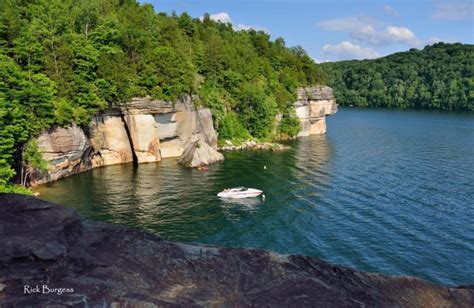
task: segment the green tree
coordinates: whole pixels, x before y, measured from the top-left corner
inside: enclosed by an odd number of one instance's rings
[[[327,76],[327,83],[334,88],[337,101],[341,105],[369,106],[374,107],[421,108],[449,110],[474,110],[474,100],[472,96],[474,77],[474,45],[456,43],[454,44],[437,43],[420,50],[414,49],[373,60],[353,61],[346,61],[322,64],[323,70]]]
[[[73,122],[85,126],[89,124],[92,115],[111,105],[127,103],[132,97],[149,95],[155,98],[174,101],[190,94],[196,103],[211,108],[220,139],[243,140],[251,138],[271,139],[277,134],[293,135],[298,127],[297,120],[291,112],[297,88],[323,82],[322,72],[301,47],[287,48],[282,37],[272,41],[270,35],[261,30],[236,31],[231,25],[211,20],[206,13],[202,21],[185,13],[179,16],[175,14],[156,13],[153,6],[132,0],[81,0],[74,2],[59,0],[5,0],[0,2],[0,134],[0,186],[4,190],[16,188],[11,183],[27,182],[26,170],[22,166],[42,168],[35,154],[33,141],[42,131],[55,125],[66,126]],[[472,93],[459,94],[460,85],[470,85],[470,78],[450,87],[456,97],[465,97],[469,103]],[[278,113],[284,116],[279,127],[275,127],[275,117]]]

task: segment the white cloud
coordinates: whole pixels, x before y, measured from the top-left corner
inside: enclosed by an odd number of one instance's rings
[[[239,24],[233,27],[235,31],[245,30],[243,31],[254,29],[252,30],[258,31],[262,31],[268,33],[270,32],[266,29],[266,28],[258,26],[251,25]]]
[[[370,25],[366,25],[355,30],[349,34],[354,38],[361,42],[368,43],[374,45],[388,45],[398,43],[403,43],[409,45],[415,46],[419,44],[419,42],[415,35],[410,29],[405,27],[389,26],[382,30],[376,30]]]
[[[376,51],[370,48],[364,48],[359,45],[352,43],[348,41],[344,41],[336,45],[327,44],[322,47],[322,53],[325,55],[331,56],[337,60],[358,59],[371,59],[376,58],[380,56]]]
[[[399,14],[397,10],[396,10],[392,7],[388,5],[384,5],[383,10],[384,8],[384,12],[388,15],[395,17],[399,17]]]
[[[319,64],[327,62],[331,62],[331,60],[327,59],[321,60],[316,58],[312,58],[315,63]]]
[[[209,18],[214,21],[224,23],[228,23],[232,24],[232,19],[228,13],[226,12],[222,12],[218,13],[209,15]],[[238,25],[233,25],[233,28],[235,31],[248,30],[252,29],[256,31],[263,31],[267,33],[269,33],[269,31],[263,27],[252,25],[240,24],[236,24]],[[199,18],[202,21],[204,19],[204,15]]]
[[[351,37],[359,42],[367,43],[373,45],[388,45],[398,43],[402,43],[414,46],[419,45],[419,41],[411,30],[405,27],[389,26],[384,27],[383,23],[364,15],[356,16],[335,19],[319,22],[317,25],[325,30],[347,32]]]
[[[225,12],[219,12],[221,13],[213,14],[209,15],[210,19],[217,22],[228,23],[232,23],[232,22],[231,18],[229,14]],[[203,17],[199,18],[202,20]]]
[[[365,15],[360,15],[358,16],[352,16],[327,20],[317,23],[317,27],[318,26],[323,29],[333,31],[358,31],[368,26],[372,26],[372,24],[377,23],[377,21]]]
[[[410,29],[403,27],[388,26],[382,34],[381,36],[382,40],[384,38],[389,41],[394,42],[401,42],[409,44],[414,44],[415,46],[418,42],[416,37],[414,34]]]
[[[474,18],[474,3],[470,0],[453,0],[449,1],[443,0],[445,1],[435,1],[435,10],[432,16],[434,19],[443,20],[468,20]]]

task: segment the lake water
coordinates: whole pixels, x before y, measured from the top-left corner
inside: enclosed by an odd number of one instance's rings
[[[292,149],[284,152],[236,152],[226,154],[226,161],[213,166],[206,172],[181,168],[173,159],[156,164],[110,166],[81,174],[38,188],[42,198],[75,208],[88,218],[136,227],[158,233],[166,239],[213,244],[221,246],[262,248],[283,253],[311,255],[332,262],[368,271],[399,275],[414,275],[434,282],[452,285],[474,283],[474,115],[420,111],[377,110],[343,108],[335,116],[328,118],[328,135],[303,138],[291,143]],[[232,202],[218,199],[215,195],[224,188],[243,185],[264,190],[267,199]]]

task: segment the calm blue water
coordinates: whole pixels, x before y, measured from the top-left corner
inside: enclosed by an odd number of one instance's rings
[[[92,219],[128,225],[156,232],[168,239],[236,247],[257,247],[284,253],[309,255],[362,270],[400,275],[414,275],[434,282],[453,285],[474,283],[474,115],[430,112],[358,109],[342,109],[328,120],[328,135],[300,139],[291,143],[291,150],[279,153],[269,152],[249,152],[227,153],[225,162],[212,166],[208,172],[180,168],[175,160],[166,160],[158,164],[112,166],[91,171],[38,188],[43,198],[78,209],[80,213]],[[221,201],[215,195],[224,188],[242,185],[265,190],[266,201],[250,200],[242,203]]]

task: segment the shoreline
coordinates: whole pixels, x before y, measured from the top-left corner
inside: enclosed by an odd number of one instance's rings
[[[231,142],[227,140],[223,146],[219,146],[217,150],[224,152],[230,152],[244,150],[249,150],[256,151],[254,150],[273,151],[281,151],[290,149],[291,147],[287,145],[277,142],[271,141],[273,142],[258,142],[253,140],[243,141],[240,145],[236,145]]]
[[[364,272],[326,262],[315,258],[298,255],[284,255],[257,249],[235,248],[222,248],[198,244],[187,244],[167,241],[154,234],[113,224],[90,221],[79,216],[75,210],[47,202],[33,197],[10,194],[0,194],[0,222],[3,227],[0,244],[0,258],[4,266],[0,267],[0,296],[6,305],[52,305],[56,304],[117,305],[174,305],[183,306],[226,305],[249,306],[296,305],[302,307],[353,306],[445,306],[468,307],[474,305],[474,286],[449,287],[435,284],[414,277],[404,276],[391,276]],[[52,294],[24,294],[24,284],[32,286],[45,284],[50,289],[66,289],[62,295]]]

